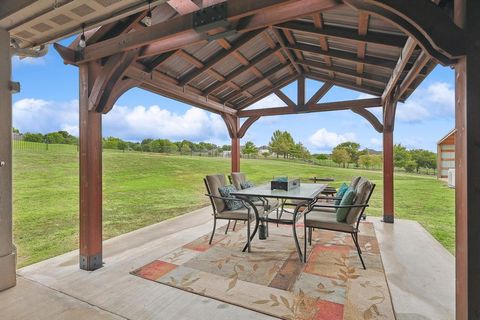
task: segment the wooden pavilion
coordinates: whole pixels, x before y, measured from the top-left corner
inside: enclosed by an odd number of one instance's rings
[[[456,213],[457,319],[480,319],[480,219],[478,214],[480,182],[480,134],[479,119],[480,92],[476,89],[480,83],[480,1],[469,0],[206,0],[136,1],[132,0],[54,1],[6,0],[0,8],[0,115],[0,200],[0,269],[0,290],[15,285],[15,249],[12,242],[11,92],[19,86],[11,81],[11,52],[23,55],[38,55],[37,47],[82,32],[68,48],[55,43],[55,48],[67,64],[78,65],[80,78],[80,268],[92,271],[102,266],[102,115],[110,111],[119,97],[134,86],[222,115],[231,138],[233,172],[240,171],[240,140],[255,121],[264,116],[344,110],[351,110],[368,120],[377,131],[383,133],[384,167],[384,223],[394,223],[393,164],[393,135],[397,102],[405,100],[438,63],[456,69]],[[321,99],[333,85],[369,94],[372,98],[322,103]],[[285,103],[283,107],[252,109],[247,107],[273,93]],[[319,80],[322,84],[308,101],[305,95],[305,79]],[[297,100],[293,101],[279,89],[293,82],[297,84]],[[370,107],[383,107],[383,117],[379,119],[369,111]]]

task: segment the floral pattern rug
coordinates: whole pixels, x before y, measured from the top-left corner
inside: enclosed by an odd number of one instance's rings
[[[235,231],[230,231],[225,235],[225,227],[219,228],[216,232],[212,246],[208,244],[210,233],[136,270],[132,274],[143,278],[283,319],[315,319],[319,320],[354,319],[395,319],[393,308],[373,224],[368,222],[361,223],[359,239],[367,269],[363,270],[352,240],[349,234],[314,230],[312,246],[307,247],[308,260],[306,264],[301,263],[297,255],[293,239],[291,226],[270,224],[269,237],[265,240],[253,239],[251,253],[241,253],[246,240],[246,229],[240,221]],[[298,225],[298,234],[303,236],[303,226]]]

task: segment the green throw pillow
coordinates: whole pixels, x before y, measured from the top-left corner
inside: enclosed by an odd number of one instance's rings
[[[229,193],[237,191],[233,185],[226,185],[228,186],[223,186],[218,188],[218,190],[222,197],[226,197],[230,198],[236,196],[234,196]],[[244,206],[243,202],[238,200],[224,200],[225,204],[229,211],[230,210],[237,210],[243,208]]]
[[[339,188],[337,192],[336,197],[341,198],[343,197],[348,188],[348,185],[346,183],[342,183],[342,184]],[[339,199],[335,200],[335,205],[339,205],[341,200],[342,199]]]
[[[351,205],[354,203],[355,195],[356,197],[356,192],[354,188],[349,187],[343,196],[340,202],[340,205]],[[336,212],[336,218],[337,222],[345,222],[348,214],[350,210],[350,208],[338,208]]]

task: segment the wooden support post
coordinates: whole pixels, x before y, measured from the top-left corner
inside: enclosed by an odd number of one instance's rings
[[[240,152],[241,154],[240,147],[240,138],[236,137],[231,139],[231,172],[240,172]]]
[[[456,178],[455,186],[456,204],[456,319],[460,320],[475,319],[480,319],[480,231],[480,199],[479,195],[480,185],[480,128],[478,124],[480,120],[480,93],[478,89],[480,85],[480,2],[476,0],[456,0],[455,6],[454,22],[467,32],[467,55],[459,60],[455,67],[456,125],[455,148],[456,170],[455,174]]]
[[[12,287],[16,285],[16,249],[13,243],[12,232],[12,96],[10,88],[11,72],[10,39],[8,31],[0,28],[0,291]]]
[[[387,223],[394,223],[394,165],[393,144],[394,118],[396,103],[390,99],[387,99],[384,103],[384,117],[383,140],[383,200],[384,204],[383,217],[383,221]]]
[[[84,270],[95,270],[102,267],[102,129],[102,114],[95,111],[96,110],[89,111],[89,97],[96,77],[100,71],[100,66],[94,62],[79,65],[80,77],[79,110],[80,114],[80,224],[80,268]]]

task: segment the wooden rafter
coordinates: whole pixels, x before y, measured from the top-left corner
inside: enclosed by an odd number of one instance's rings
[[[422,51],[416,60],[414,64],[405,77],[394,94],[394,99],[397,101],[401,99],[404,94],[409,88],[410,86],[425,66],[431,59],[430,55],[424,51]]]
[[[373,57],[367,56],[363,59],[358,58],[356,54],[349,52],[338,50],[334,50],[330,48],[327,52],[323,50],[319,47],[313,45],[305,44],[298,44],[294,46],[289,46],[290,49],[300,50],[301,51],[323,56],[327,56],[333,58],[339,59],[355,63],[362,63],[368,65],[384,68],[389,70],[393,70],[396,64],[395,61],[390,60],[382,58]]]
[[[281,79],[275,83],[270,88],[270,86],[263,89],[257,92],[255,92],[255,96],[251,98],[244,101],[240,102],[239,107],[236,109],[241,110],[248,107],[266,97],[270,95],[274,90],[278,90],[291,83],[297,79],[298,78],[298,74],[294,73],[291,74],[286,76]]]
[[[312,96],[309,100],[308,99],[307,105],[316,104],[333,86],[334,85],[333,82],[325,82]]]
[[[358,35],[364,37],[367,35],[368,30],[369,18],[369,14],[364,12],[359,12],[358,27]],[[367,43],[365,42],[357,42],[357,57],[361,59],[365,58]],[[364,72],[364,63],[357,63],[356,68],[357,74],[362,75]],[[358,85],[362,85],[362,77],[356,77],[356,81]],[[391,37],[386,36],[390,39]]]
[[[308,105],[300,112],[302,113],[347,110],[352,109],[377,107],[381,106],[381,98],[371,98],[367,99],[363,99],[343,101],[332,102]],[[256,109],[248,110],[242,110],[238,112],[238,117],[266,116],[282,115],[295,114],[299,113],[299,111],[294,108],[286,107],[275,107],[273,108]]]
[[[306,77],[302,76],[297,80],[297,101],[296,108],[299,110],[303,110],[305,106],[305,78]]]
[[[259,81],[256,79],[251,80],[251,81],[239,89],[240,92],[233,93],[224,99],[228,102],[232,101],[245,94],[245,92],[249,93],[249,90],[260,82],[269,81],[268,85],[269,84],[271,87],[272,83],[268,79],[269,77],[282,70],[286,67],[286,65],[282,63],[272,68],[263,74],[263,79]]]
[[[270,58],[276,51],[280,50],[280,47],[276,47],[275,49],[268,49],[259,54],[252,59],[248,64],[238,68],[226,76],[224,81],[220,81],[214,84],[207,88],[204,92],[205,95],[208,95],[224,86],[228,83],[234,81],[238,77],[244,73],[249,71],[256,65],[265,60]]]
[[[323,17],[321,12],[320,12],[313,15],[313,18],[315,29],[316,27],[315,31],[317,31],[324,28]],[[319,41],[321,49],[325,52],[329,50],[328,42],[326,36],[322,35],[319,35]],[[332,62],[330,57],[326,56],[323,56],[324,61],[326,65],[331,66],[332,66]],[[335,73],[332,71],[327,71],[331,79],[335,78]]]
[[[180,14],[183,15],[199,10],[200,8],[197,4],[190,0],[167,0],[167,3],[176,11]]]
[[[441,63],[445,65],[450,65],[454,63],[457,58],[465,54],[466,38],[465,32],[454,24],[452,20],[447,18],[442,10],[429,1],[415,1],[406,6],[403,0],[371,0],[367,1],[359,0],[344,0],[344,2],[352,6],[358,10],[361,10],[381,16],[387,19],[407,34],[417,40],[419,45],[434,58]]]
[[[214,55],[205,62],[203,68],[194,70],[188,73],[183,77],[180,80],[181,85],[185,85],[189,83],[201,75],[208,70],[212,68],[235,52],[242,48],[263,31],[263,29],[259,29],[243,35],[236,41],[232,44],[230,44],[225,40],[220,41],[222,42],[224,48],[229,46],[230,48]]]
[[[334,72],[338,74],[345,75],[353,77],[358,77],[362,79],[368,80],[380,85],[383,87],[387,83],[389,78],[378,74],[370,74],[364,73],[361,75],[357,74],[354,70],[338,66],[330,66],[314,61],[306,60],[301,63],[314,68],[322,70],[326,72]]]
[[[306,33],[317,36],[336,38],[340,40],[349,40],[364,43],[369,43],[393,47],[398,48],[402,48],[407,38],[406,36],[400,35],[382,33],[376,32],[360,33],[353,29],[334,26],[325,27],[321,18],[321,14],[316,14],[314,20],[314,24],[307,22],[295,20],[276,25],[273,27],[277,28]],[[362,12],[358,22],[365,25],[359,25],[359,29],[368,27],[368,20],[364,17],[369,15]]]
[[[185,46],[208,40],[207,30],[203,32],[197,32],[194,27],[193,20],[193,12],[137,31],[123,34],[86,47],[82,56],[75,62],[80,63],[97,59],[117,53],[119,51],[124,51],[140,47],[144,47],[141,57],[156,55],[165,52],[181,48]],[[262,28],[277,23],[297,17],[302,11],[319,10],[326,9],[337,5],[337,2],[333,0],[315,1],[316,5],[311,8],[299,10],[292,10],[293,5],[294,6],[311,0],[229,0],[227,10],[227,21],[234,22],[241,18],[253,15],[248,24],[242,31],[243,32]],[[260,15],[258,20],[256,14]]]
[[[404,47],[397,63],[388,82],[382,95],[382,99],[385,100],[387,96],[389,96],[397,86],[399,81],[402,74],[406,68],[409,61],[417,45],[415,40],[410,37],[407,41]]]
[[[276,39],[279,43],[280,45],[283,49],[291,63],[297,72],[298,74],[302,74],[302,72],[298,64],[297,64],[295,59],[290,51],[291,50],[288,50],[282,35],[277,31],[279,30],[272,29],[272,31]]]
[[[176,84],[165,81],[165,78],[158,72],[149,73],[149,72],[142,70],[140,66],[133,66],[127,70],[126,74],[129,78],[134,79],[140,82],[142,87],[150,91],[152,91],[179,101],[188,103],[203,109],[216,113],[221,113],[236,114],[236,110],[210,99],[203,97],[199,94],[188,90],[184,90],[184,88],[179,86]]]
[[[308,78],[324,82],[334,81],[335,85],[341,87],[373,95],[379,96],[383,93],[383,88],[374,87],[369,85],[363,84],[361,86],[357,85],[355,81],[350,82],[350,81],[338,78],[333,79],[328,76],[311,72],[311,73],[304,75]]]

